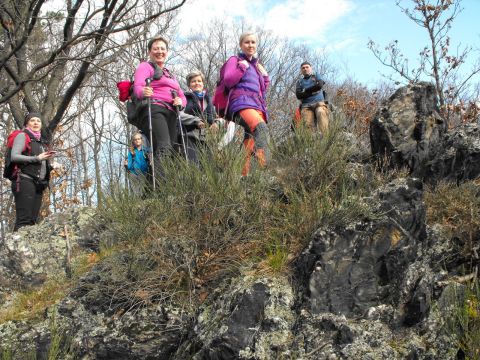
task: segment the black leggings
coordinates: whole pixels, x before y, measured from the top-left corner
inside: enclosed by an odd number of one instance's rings
[[[19,185],[16,181],[12,183],[12,191],[14,195],[16,212],[16,218],[14,230],[15,231],[24,226],[33,225],[37,222],[40,209],[42,202],[42,197],[45,186],[38,186],[33,179],[19,176]],[[17,192],[17,185],[19,190]]]
[[[178,122],[176,113],[160,105],[152,104],[151,108],[153,147],[155,166],[155,172],[163,176],[164,172],[162,165],[162,158],[172,153],[177,146]],[[141,114],[143,121],[143,128],[141,129],[149,138],[149,130],[148,107],[144,107]]]
[[[177,117],[175,112],[159,105],[153,104],[151,106],[152,127],[153,143],[153,150],[156,156],[160,156],[170,151],[175,147],[176,143],[178,130]],[[148,107],[144,107],[142,110],[143,126],[142,131],[149,137]]]

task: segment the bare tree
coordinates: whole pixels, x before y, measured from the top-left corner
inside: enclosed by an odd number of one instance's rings
[[[64,117],[77,91],[94,72],[112,62],[119,51],[125,46],[135,42],[136,38],[128,36],[130,31],[140,28],[164,15],[162,21],[169,21],[173,12],[181,7],[187,0],[137,0],[133,1],[125,0],[77,0],[64,2],[61,9],[55,9],[45,0],[3,0],[0,4],[0,15],[3,32],[0,42],[0,78],[2,82],[0,89],[0,105],[7,102],[18,126],[22,123],[24,109],[29,111],[40,110],[44,116],[47,134],[51,134]],[[66,74],[74,74],[69,79]]]
[[[184,75],[193,70],[199,70],[203,72],[206,78],[206,88],[212,92],[215,88],[221,66],[231,56],[239,52],[238,38],[240,34],[246,30],[254,29],[258,38],[258,44],[257,53],[260,60],[268,71],[271,82],[267,97],[271,126],[275,134],[280,134],[289,129],[293,113],[298,105],[298,101],[295,96],[295,85],[300,73],[300,63],[308,59],[322,75],[328,78],[333,77],[334,71],[323,51],[315,51],[305,46],[275,35],[270,31],[260,27],[255,28],[241,20],[229,26],[219,18],[200,27],[198,32],[185,39],[179,47],[180,59],[180,73]]]
[[[11,216],[14,208],[13,199],[13,195],[10,189],[10,185],[9,181],[4,180],[2,176],[0,179],[0,237],[1,240],[5,235],[13,226],[14,218]],[[6,140],[13,127],[13,119],[11,115],[0,108],[0,129],[0,138]],[[1,173],[3,176],[3,171],[5,163],[3,148],[0,158],[0,165]]]
[[[374,41],[370,40],[368,46],[373,53],[382,64],[390,68],[404,79],[410,82],[415,82],[424,77],[430,78],[434,82],[440,106],[445,110],[449,110],[447,105],[457,103],[460,96],[473,78],[480,73],[480,64],[475,65],[465,76],[460,71],[461,67],[472,50],[471,47],[458,48],[456,53],[451,52],[451,41],[449,32],[455,19],[462,10],[461,5],[461,0],[408,0],[409,7],[401,5],[406,1],[397,0],[397,5],[408,18],[427,31],[429,39],[429,44],[422,49],[417,67],[413,68],[409,67],[409,59],[402,54],[397,40],[393,41],[382,51]]]

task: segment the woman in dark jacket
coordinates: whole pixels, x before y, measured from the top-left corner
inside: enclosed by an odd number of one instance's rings
[[[18,133],[13,142],[11,153],[11,160],[17,167],[16,179],[12,183],[12,190],[15,199],[16,217],[14,231],[17,231],[21,227],[37,223],[39,213],[42,202],[43,192],[48,186],[51,168],[48,160],[53,157],[55,153],[54,151],[46,151],[46,144],[41,135],[42,122],[40,113],[29,113],[25,119],[24,128],[23,132]],[[29,146],[25,145],[29,142]]]
[[[195,163],[198,163],[198,148],[201,142],[205,140],[205,132],[206,123],[208,123],[212,130],[218,129],[214,107],[211,98],[204,88],[204,75],[199,71],[194,71],[187,75],[186,80],[189,90],[185,94],[187,102],[184,112],[197,118],[182,119],[182,122],[186,129],[185,140],[187,148],[188,158]]]

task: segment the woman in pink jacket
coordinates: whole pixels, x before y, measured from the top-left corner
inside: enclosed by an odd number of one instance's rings
[[[148,48],[150,61],[140,63],[135,73],[134,80],[134,90],[135,96],[139,99],[151,98],[151,108],[153,143],[153,150],[157,160],[173,149],[176,143],[177,137],[177,116],[175,111],[175,107],[183,108],[187,102],[178,82],[175,78],[165,66],[168,55],[168,41],[162,37],[155,37],[148,42]],[[145,125],[143,129],[144,133],[148,133],[148,107],[143,107],[140,114]],[[149,86],[147,86],[147,78],[150,82]]]

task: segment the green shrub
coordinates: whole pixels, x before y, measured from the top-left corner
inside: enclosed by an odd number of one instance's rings
[[[449,310],[445,314],[446,323],[448,332],[457,339],[457,345],[460,350],[464,354],[466,359],[471,360],[480,360],[480,289],[478,279],[474,279],[470,286],[458,286],[455,295],[448,299],[450,303]]]
[[[360,167],[355,167],[348,161],[353,149],[339,128],[332,124],[330,132],[322,138],[303,130],[277,145],[272,144],[272,158],[266,169],[254,168],[248,177],[239,176],[246,156],[239,145],[235,144],[218,151],[215,144],[209,143],[200,153],[200,166],[195,166],[178,156],[164,159],[162,163],[163,177],[158,179],[156,191],[144,200],[133,198],[120,189],[108,199],[108,206],[101,211],[100,217],[111,233],[109,243],[102,246],[121,248],[120,255],[105,259],[105,273],[114,274],[122,280],[100,285],[91,291],[108,292],[107,296],[116,297],[119,307],[131,308],[155,301],[183,298],[195,307],[197,302],[190,303],[196,287],[212,287],[225,277],[237,274],[239,269],[246,268],[263,272],[267,268],[274,272],[288,271],[288,261],[307,245],[314,230],[320,225],[342,225],[367,215],[370,209],[360,199],[374,186]]]
[[[458,239],[460,243],[464,244],[464,254],[470,254],[480,238],[480,187],[478,183],[474,181],[469,181],[458,186],[451,183],[441,183],[435,187],[428,188],[425,194],[425,200],[427,211],[427,224],[431,225],[436,223],[441,224],[446,231],[449,237]]]

